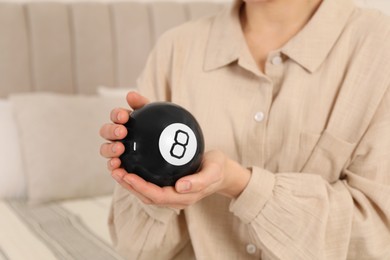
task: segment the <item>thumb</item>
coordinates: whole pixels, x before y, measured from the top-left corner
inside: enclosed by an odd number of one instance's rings
[[[223,178],[223,170],[224,166],[225,158],[222,153],[209,152],[205,154],[204,159],[202,165],[201,171],[194,174],[183,177],[176,182],[175,188],[178,193],[194,193],[199,192],[206,189],[212,185],[222,180]]]
[[[137,109],[142,108],[142,107],[150,102],[147,98],[138,93],[134,91],[132,91],[127,94],[126,98],[129,105],[132,109]]]

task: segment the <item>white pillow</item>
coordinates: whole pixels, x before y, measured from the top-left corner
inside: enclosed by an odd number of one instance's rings
[[[109,194],[113,191],[114,183],[106,167],[106,160],[100,156],[99,149],[104,140],[99,135],[99,129],[104,123],[109,122],[109,114],[112,108],[117,106],[118,99],[92,96],[78,96],[44,93],[31,93],[11,96],[10,100],[14,105],[15,118],[19,128],[21,147],[27,178],[27,192],[29,201],[36,204],[50,201],[86,197]]]
[[[19,145],[20,145],[16,123],[13,116],[11,103],[8,100],[0,99],[0,198],[23,198],[26,194],[26,184],[22,163],[21,153]]]
[[[131,91],[137,91],[137,88],[131,88],[117,87],[99,86],[97,88],[97,94],[102,97],[117,98],[124,98],[125,101],[126,99],[126,95]]]

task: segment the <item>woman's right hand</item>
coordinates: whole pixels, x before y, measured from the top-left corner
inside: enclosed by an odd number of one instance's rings
[[[138,109],[149,103],[149,100],[145,97],[141,95],[136,92],[129,92],[126,97],[128,103],[131,109],[120,108],[116,108],[111,111],[110,118],[113,123],[108,123],[103,125],[100,130],[100,136],[108,141],[100,146],[100,153],[103,157],[108,158],[107,167],[111,173],[116,169],[120,168],[121,162],[119,158],[125,150],[124,146],[119,140],[123,139],[127,134],[127,130],[124,125],[129,119],[132,110]],[[115,175],[111,176],[115,179],[117,179]]]

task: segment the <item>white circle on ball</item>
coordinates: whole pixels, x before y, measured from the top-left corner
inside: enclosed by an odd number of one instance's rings
[[[197,139],[192,129],[186,125],[181,123],[174,123],[167,126],[161,133],[159,140],[159,149],[162,156],[165,160],[172,165],[177,166],[181,166],[186,164],[192,160],[197,150]]]

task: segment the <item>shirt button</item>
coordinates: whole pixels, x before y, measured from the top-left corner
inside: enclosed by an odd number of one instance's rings
[[[257,112],[254,117],[254,120],[257,122],[261,122],[263,121],[265,116],[263,112]]]
[[[253,244],[248,244],[246,247],[246,249],[247,253],[252,255],[255,254],[257,249],[255,245]]]
[[[271,63],[274,65],[278,65],[282,64],[283,61],[281,56],[276,56],[272,58]]]

